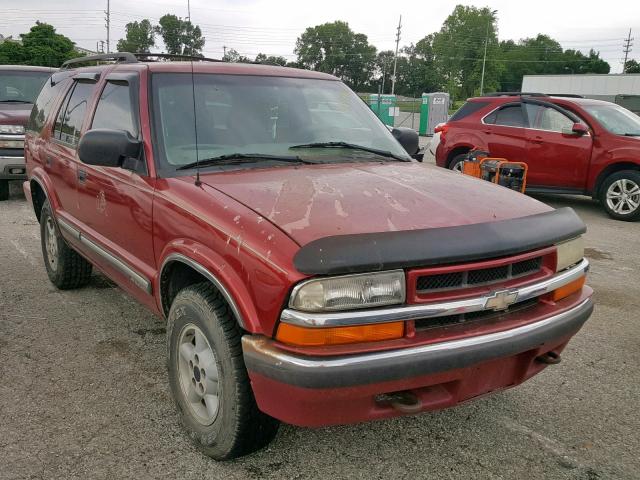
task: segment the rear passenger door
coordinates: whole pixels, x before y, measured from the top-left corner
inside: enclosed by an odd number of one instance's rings
[[[79,218],[83,225],[83,229],[100,250],[98,262],[127,289],[144,301],[148,300],[151,279],[155,268],[152,240],[152,217],[153,183],[147,172],[146,161],[127,159],[122,167],[104,167],[78,163],[78,184]],[[132,137],[141,139],[138,96],[139,80],[137,73],[112,72],[106,75],[88,130],[95,129],[110,129],[127,131]],[[150,284],[145,287],[146,280]]]
[[[527,161],[526,145],[526,135],[525,128],[527,123],[521,102],[513,102],[501,106],[487,115],[482,120],[482,133],[492,157],[505,158],[512,161]]]
[[[95,81],[83,79],[78,79],[73,81],[61,105],[56,117],[50,142],[45,153],[45,169],[53,183],[60,205],[60,209],[66,217],[76,218],[78,213],[77,184],[78,165],[77,150],[83,123],[95,85]]]

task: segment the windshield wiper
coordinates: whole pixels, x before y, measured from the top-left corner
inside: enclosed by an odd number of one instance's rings
[[[29,101],[13,99],[6,99],[4,100],[0,100],[0,103],[19,103],[30,104],[33,102]]]
[[[295,145],[291,146],[290,149],[317,148],[341,148],[364,151],[384,157],[391,158],[401,161],[410,162],[410,160],[403,158],[389,151],[374,148],[350,143],[341,141],[333,141],[329,142],[319,142]]]
[[[625,136],[638,137],[640,136],[640,133],[624,133],[623,135]]]
[[[254,162],[256,160],[269,160],[294,163],[306,163],[311,164],[316,162],[306,161],[297,156],[287,156],[273,155],[253,153],[249,154],[239,153],[232,153],[204,159],[180,166],[176,170],[183,170],[192,169],[198,167],[202,167]]]

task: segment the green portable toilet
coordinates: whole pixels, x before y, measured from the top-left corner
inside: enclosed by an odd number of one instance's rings
[[[437,92],[433,93],[423,93],[421,106],[419,132],[420,135],[433,135],[435,126],[440,123],[444,123],[448,120],[449,94],[442,92]]]
[[[396,95],[386,94],[382,94],[379,101],[378,98],[378,94],[369,94],[369,106],[378,117],[387,125],[394,126],[394,117],[397,116],[396,99]]]

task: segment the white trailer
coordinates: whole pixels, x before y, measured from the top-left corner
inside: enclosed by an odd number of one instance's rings
[[[521,91],[551,94],[575,94],[590,98],[604,100],[619,104],[637,113],[640,113],[640,74],[579,74],[575,75],[524,75]]]

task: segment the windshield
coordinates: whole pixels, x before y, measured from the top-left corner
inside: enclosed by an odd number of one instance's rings
[[[51,74],[46,72],[8,71],[0,71],[0,102],[34,103],[45,81]]]
[[[605,105],[585,105],[583,108],[589,113],[607,130],[612,133],[620,135],[625,135],[640,136],[640,117],[628,110],[618,105],[611,104]]]
[[[159,169],[165,175],[174,173],[180,167],[196,161],[196,130],[199,160],[235,154],[255,154],[288,157],[293,155],[322,162],[375,160],[388,161],[393,159],[362,149],[333,147],[321,148],[304,148],[305,145],[328,142],[342,142],[384,152],[409,160],[409,156],[372,112],[347,86],[337,81],[278,77],[238,75],[195,74],[193,87],[191,73],[159,73],[152,76],[154,125],[160,153]],[[242,162],[243,168],[252,166],[250,162]],[[257,158],[254,166],[260,164],[261,159]],[[194,123],[194,102],[196,106]]]

